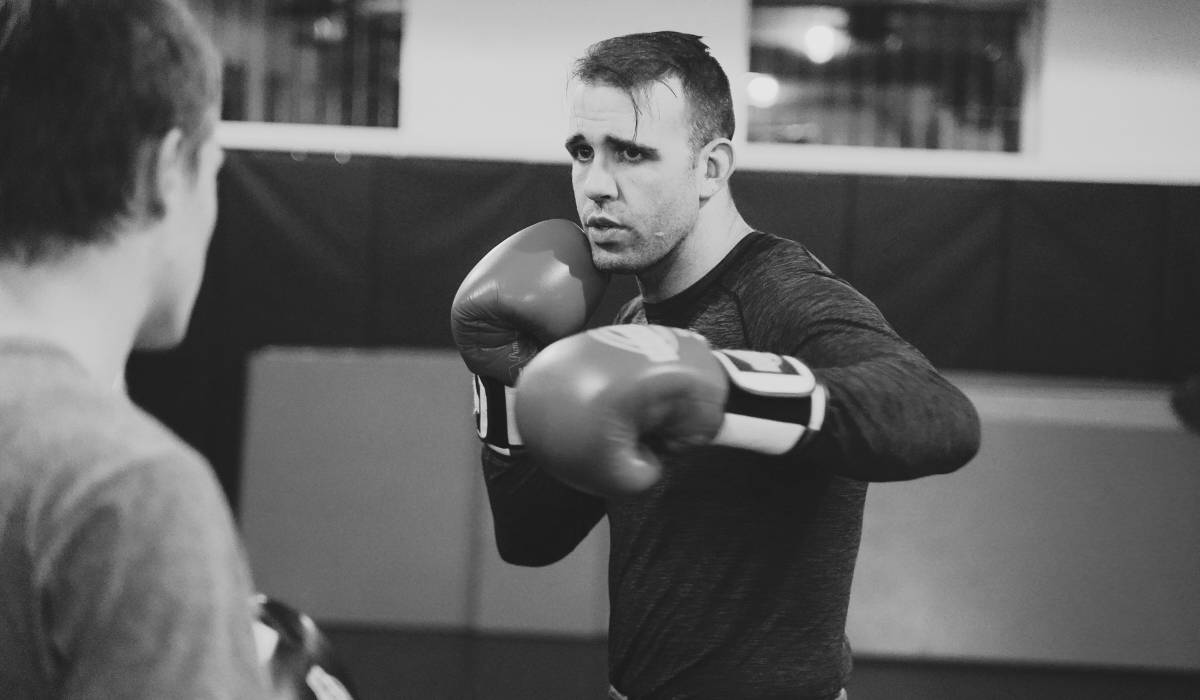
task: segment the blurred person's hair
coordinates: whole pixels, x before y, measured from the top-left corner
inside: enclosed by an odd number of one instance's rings
[[[214,130],[221,97],[221,61],[214,44],[181,0],[0,0],[0,256],[29,264],[78,246],[110,240],[122,218],[162,217],[162,202],[147,181],[154,172],[156,147],[172,129],[179,128],[194,172],[200,148]]]

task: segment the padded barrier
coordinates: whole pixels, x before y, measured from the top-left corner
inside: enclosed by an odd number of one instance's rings
[[[870,487],[848,624],[849,637],[858,655],[1200,670],[1200,512],[1194,504],[1200,489],[1200,439],[1183,431],[1166,407],[1163,387],[1139,384],[955,373],[949,377],[977,403],[983,423],[982,450],[976,459],[956,474]],[[567,559],[546,568],[505,565],[496,552],[469,413],[468,376],[454,351],[271,348],[254,354],[250,371],[242,528],[259,587],[323,619],[346,624],[593,637],[606,633],[607,530],[602,524]]]

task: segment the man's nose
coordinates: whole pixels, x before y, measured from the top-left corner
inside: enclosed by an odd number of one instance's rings
[[[587,168],[582,177],[581,188],[581,193],[589,199],[596,201],[614,199],[617,195],[617,185],[612,173],[604,163],[592,162]]]

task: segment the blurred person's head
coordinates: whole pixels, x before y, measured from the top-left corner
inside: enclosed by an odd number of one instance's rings
[[[216,175],[223,157],[214,137],[221,96],[221,62],[214,45],[182,2],[175,0],[0,0],[0,264],[16,267],[52,266],[65,259],[117,245],[124,236],[154,236],[145,266],[148,300],[135,342],[142,347],[169,346],[182,338],[199,286],[206,251],[216,216]]]

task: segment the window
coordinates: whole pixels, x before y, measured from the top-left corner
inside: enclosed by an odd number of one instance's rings
[[[1040,15],[1037,0],[752,0],[750,78],[747,83],[749,141],[759,142],[1018,152],[1021,148],[1024,99]]]
[[[395,127],[399,125],[399,68],[404,0],[191,0],[190,4],[197,16],[207,27],[225,56],[223,120]]]

